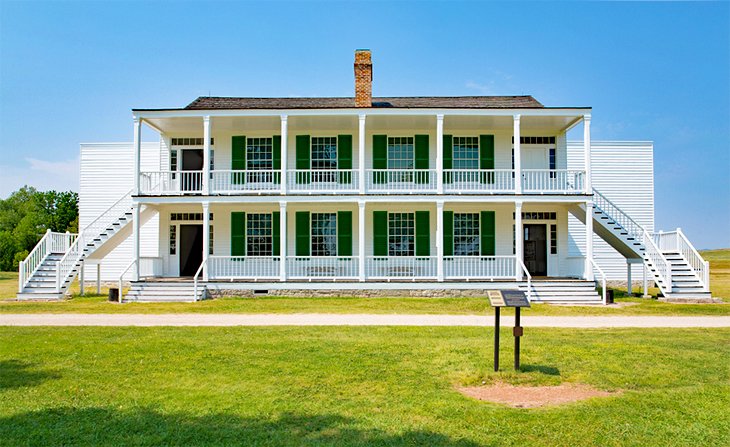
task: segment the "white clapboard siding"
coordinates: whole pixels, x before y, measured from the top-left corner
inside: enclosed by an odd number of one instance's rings
[[[637,141],[593,141],[591,153],[592,185],[636,221],[650,231],[654,231],[654,187],[653,142]],[[626,280],[627,270],[626,259],[598,236],[594,234],[594,258],[610,280]],[[585,225],[571,215],[569,219],[569,230],[570,234],[569,251],[570,256],[583,256],[585,240]],[[584,169],[583,141],[569,141],[568,146],[568,169]],[[642,280],[642,264],[635,264],[632,273],[634,280]]]
[[[82,229],[111,206],[117,200],[134,186],[133,174],[134,170],[133,147],[132,143],[92,143],[90,144],[81,144],[80,153],[79,216],[79,225]],[[101,260],[101,281],[116,281],[122,271],[132,260],[132,238],[128,238]],[[142,226],[140,234],[141,256],[157,256],[159,239],[158,234],[158,216],[154,216]],[[156,142],[142,143],[141,170],[157,170],[160,163],[160,143]],[[90,262],[85,267],[85,280],[96,281],[96,265]]]

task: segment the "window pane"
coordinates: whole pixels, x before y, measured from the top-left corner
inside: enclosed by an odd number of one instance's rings
[[[255,214],[257,213],[247,214],[247,223],[246,236],[247,250],[246,252],[248,256],[272,256],[272,218],[271,214],[265,213]]]
[[[312,169],[337,169],[337,137],[312,137],[311,144],[311,163]]]
[[[480,256],[480,238],[479,213],[454,213],[454,224],[453,228],[454,234],[454,256]]]
[[[247,145],[246,162],[247,170],[273,170],[273,158],[272,154],[273,138],[247,138]]]
[[[388,229],[389,233],[389,256],[415,256],[415,222],[414,213],[388,213],[388,219],[389,225]]]
[[[311,218],[312,222],[311,227],[311,249],[312,256],[337,256],[337,228],[336,213],[312,213]]]
[[[453,137],[453,169],[479,169],[479,144],[478,137]]]
[[[388,137],[388,169],[414,169],[415,163],[414,159],[415,155],[414,150],[414,137]]]

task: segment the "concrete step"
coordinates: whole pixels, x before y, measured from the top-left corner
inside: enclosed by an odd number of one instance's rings
[[[19,300],[57,300],[63,298],[63,294],[51,293],[30,293],[22,292],[24,293],[19,293],[15,296]]]

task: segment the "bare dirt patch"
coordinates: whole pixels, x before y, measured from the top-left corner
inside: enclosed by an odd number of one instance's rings
[[[532,408],[570,403],[596,397],[605,397],[617,395],[621,392],[609,392],[596,389],[587,385],[566,383],[556,386],[518,386],[502,383],[496,383],[489,386],[457,387],[458,391],[465,395],[479,400],[499,403],[518,408]]]

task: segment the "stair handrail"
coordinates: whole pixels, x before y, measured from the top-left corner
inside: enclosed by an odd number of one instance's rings
[[[81,235],[78,235],[70,246],[62,258],[57,264],[56,275],[56,292],[61,293],[64,291],[62,286],[72,273],[74,268],[81,259],[80,241],[83,239]]]
[[[207,258],[203,260],[203,261],[196,272],[194,276],[193,282],[194,282],[193,292],[194,292],[193,300],[195,303],[198,299],[198,278],[201,274],[205,266],[210,258]]]
[[[531,300],[532,294],[532,290],[531,283],[532,277],[525,265],[522,259],[519,259],[519,257],[516,257],[518,264],[527,278],[527,296],[529,302],[533,301]]]
[[[690,266],[696,273],[700,282],[702,283],[704,292],[709,292],[709,269],[709,262],[705,260],[691,243],[681,229],[682,228],[677,228],[677,250],[679,251]]]
[[[50,229],[47,229],[43,236],[26,257],[24,260],[20,261],[19,268],[18,293],[22,293],[25,287],[33,275],[40,266],[47,255],[50,254],[51,247],[50,240],[52,233]]]
[[[122,304],[123,279],[124,275],[128,272],[131,267],[137,263],[137,259],[133,259],[122,271],[118,279],[118,302]]]
[[[605,213],[624,228],[629,234],[637,239],[644,233],[645,229],[642,225],[639,224],[595,188],[593,188],[594,198],[593,202],[596,207]]]
[[[671,265],[659,248],[657,246],[651,233],[644,229],[642,240],[645,248],[644,255],[651,262],[654,267],[655,275],[664,280],[664,284],[658,284],[665,296],[672,292],[672,270]]]
[[[607,295],[606,286],[607,280],[605,272],[602,270],[594,259],[589,259],[593,267],[599,274],[601,278],[602,294],[602,302],[605,306],[607,303]]]
[[[120,213],[116,210],[123,205],[126,205],[125,200],[130,198],[135,188],[132,188],[123,195],[105,210],[96,217],[92,222],[85,226],[81,233],[86,240],[94,240],[87,238],[90,236],[95,237],[102,232],[98,230],[93,233],[95,234],[89,234],[93,228],[99,228],[103,229],[114,222],[114,220],[120,218]],[[112,215],[111,220],[108,217],[102,225],[100,223],[103,217]]]

